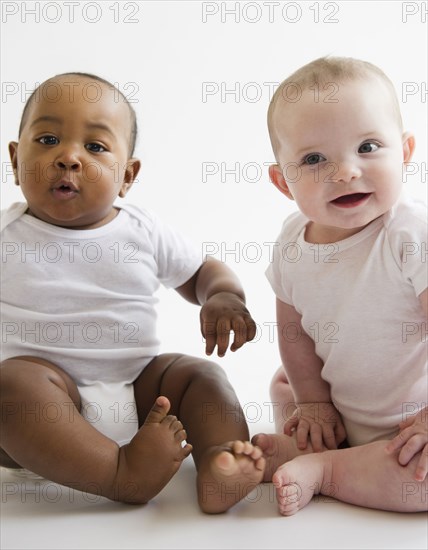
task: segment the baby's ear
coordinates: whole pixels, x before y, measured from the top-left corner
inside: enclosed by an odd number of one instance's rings
[[[412,158],[415,147],[415,140],[414,135],[409,132],[405,132],[403,135],[402,139],[403,147],[403,161],[405,164],[409,162],[410,162],[411,158]]]
[[[293,201],[294,199],[288,186],[283,175],[281,168],[277,163],[273,165],[269,166],[269,176],[272,182],[279,191]]]
[[[15,179],[15,185],[19,185],[18,175],[17,174],[17,154],[18,142],[10,142],[8,146],[9,152],[10,157],[14,175]]]
[[[127,162],[125,169],[124,178],[119,194],[120,197],[125,197],[127,193],[132,186],[140,169],[141,165],[140,161],[135,158],[130,158]]]

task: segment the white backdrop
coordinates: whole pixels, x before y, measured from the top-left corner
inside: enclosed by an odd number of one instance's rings
[[[266,110],[275,85],[302,64],[325,54],[359,57],[377,64],[392,78],[401,101],[405,127],[416,133],[417,147],[406,185],[412,195],[426,199],[426,91],[427,87],[426,30],[426,2],[369,1],[365,2],[281,2],[277,1],[249,2],[152,1],[126,2],[5,2],[1,3],[2,16],[1,101],[2,208],[21,198],[20,189],[14,186],[7,151],[7,142],[17,139],[18,126],[24,102],[35,85],[55,74],[70,71],[93,72],[119,85],[138,112],[139,133],[136,154],[142,161],[142,171],[127,200],[151,209],[192,238],[204,250],[227,262],[240,278],[246,291],[248,306],[260,328],[255,342],[220,360],[236,389],[252,424],[270,415],[268,384],[279,362],[274,326],[274,297],[263,274],[269,262],[269,243],[274,242],[283,220],[296,207],[270,185],[266,166],[273,161],[266,126]],[[159,330],[163,351],[179,351],[203,357],[204,347],[199,331],[198,308],[184,302],[174,291],[159,291]]]

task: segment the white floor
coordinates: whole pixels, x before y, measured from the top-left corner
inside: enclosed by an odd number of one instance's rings
[[[287,549],[425,549],[428,545],[426,514],[398,514],[360,508],[322,497],[312,502],[295,516],[287,518],[278,515],[272,483],[261,485],[246,498],[226,514],[215,516],[204,515],[198,509],[194,487],[195,471],[192,460],[188,458],[172,481],[155,499],[145,506],[132,506],[113,502],[46,481],[39,482],[18,478],[8,471],[0,469],[2,490],[0,528],[0,546],[2,550],[17,549],[166,549]]]

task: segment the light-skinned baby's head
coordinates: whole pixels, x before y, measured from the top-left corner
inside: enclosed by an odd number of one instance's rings
[[[354,81],[367,81],[377,79],[379,84],[383,83],[390,95],[391,105],[391,116],[395,116],[400,132],[403,128],[400,107],[393,83],[379,67],[367,61],[345,57],[321,57],[301,67],[283,81],[279,86],[273,96],[269,106],[267,118],[269,133],[274,154],[276,156],[278,148],[278,136],[275,121],[285,112],[281,109],[291,108],[299,102],[304,91],[313,93],[313,102],[321,101],[334,103],[338,101],[337,95],[340,85],[348,84]]]
[[[370,63],[350,58],[319,58],[302,67],[285,80],[277,89],[270,104],[268,114],[268,128],[277,164],[271,166],[269,171],[272,182],[284,195],[293,200],[312,223],[308,238],[319,239],[342,239],[356,232],[391,208],[401,193],[403,164],[411,159],[415,141],[411,134],[404,133],[398,100],[392,83],[382,70]],[[335,228],[339,231],[331,231],[327,228]]]

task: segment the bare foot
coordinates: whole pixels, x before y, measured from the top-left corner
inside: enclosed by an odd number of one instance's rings
[[[186,433],[181,422],[175,416],[167,414],[170,408],[170,402],[166,397],[160,396],[156,400],[144,423],[130,443],[120,448],[119,455],[119,461],[114,491],[113,499],[131,503],[145,503],[158,494],[178,470],[182,462],[192,451],[192,445],[185,443]]]
[[[220,513],[225,511],[245,497],[262,481],[265,464],[265,460],[260,449],[250,443],[237,440],[218,447],[210,448],[202,459],[199,467],[197,484],[199,505],[205,513]]]
[[[282,515],[287,516],[294,514],[308,504],[314,494],[318,494],[322,492],[335,496],[330,482],[331,476],[331,468],[330,453],[314,453],[303,456],[299,456],[289,462],[280,466],[274,474],[272,480],[276,488],[276,493],[279,511]]]
[[[262,433],[254,435],[251,442],[261,448],[266,461],[266,465],[263,482],[272,482],[272,476],[279,466],[301,454],[312,452],[311,448],[309,447],[304,451],[298,450],[295,438],[287,435],[279,434],[267,434]]]

